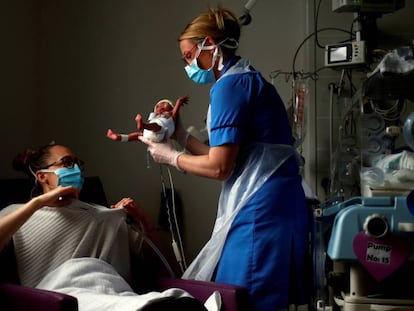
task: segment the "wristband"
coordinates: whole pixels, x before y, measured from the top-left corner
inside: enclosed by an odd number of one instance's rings
[[[124,134],[120,134],[121,140],[121,142],[128,142],[128,135]]]

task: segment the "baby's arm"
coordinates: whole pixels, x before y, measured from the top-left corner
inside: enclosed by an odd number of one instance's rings
[[[183,104],[187,104],[189,100],[189,96],[182,96],[177,99],[173,109],[172,112],[172,116],[175,120],[175,117],[178,112],[178,111]]]

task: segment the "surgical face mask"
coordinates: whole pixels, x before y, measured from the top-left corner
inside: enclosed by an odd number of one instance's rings
[[[56,174],[58,178],[58,182],[57,185],[66,186],[72,186],[80,191],[82,188],[84,182],[84,178],[82,172],[77,164],[74,164],[73,168],[63,167],[55,170],[43,169],[39,171],[44,172],[52,172]]]
[[[193,61],[189,65],[185,66],[185,70],[189,78],[196,83],[201,84],[205,84],[214,83],[215,79],[213,68],[218,54],[218,45],[204,47],[206,39],[201,43],[197,46],[198,50]],[[216,49],[213,55],[211,67],[208,70],[202,69],[198,66],[197,60],[202,50],[210,50],[212,49]]]
[[[215,79],[214,73],[211,67],[209,70],[200,69],[197,63],[197,59],[195,58],[190,64],[185,67],[185,70],[189,78],[195,82],[195,83],[202,84],[207,84],[212,83],[216,80]]]
[[[190,64],[185,67],[185,70],[189,78],[195,82],[195,83],[202,84],[206,84],[213,83],[215,80],[214,72],[212,68],[211,66],[211,68],[207,70],[199,68],[197,61],[197,60],[198,55]],[[214,65],[214,60],[213,63]]]
[[[198,50],[193,61],[184,68],[189,78],[195,82],[201,84],[208,84],[214,82],[215,78],[213,68],[220,51],[220,46],[224,46],[230,49],[237,49],[238,45],[237,40],[231,38],[227,38],[220,42],[216,45],[208,46],[204,46],[206,39],[206,37],[203,42],[197,45]],[[211,50],[215,49],[212,59],[212,63],[210,68],[206,70],[199,68],[197,61],[198,57],[203,50]],[[223,67],[223,57],[221,52],[220,55],[218,69],[220,72]]]

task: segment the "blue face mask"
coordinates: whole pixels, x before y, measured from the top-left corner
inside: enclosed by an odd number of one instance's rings
[[[208,70],[200,69],[197,63],[197,58],[195,58],[190,64],[185,67],[185,70],[189,78],[195,82],[195,83],[202,84],[206,84],[213,83],[215,80],[214,72],[212,68]]]
[[[66,186],[72,186],[80,191],[82,188],[84,182],[84,178],[82,172],[77,164],[74,164],[73,168],[70,168],[64,167],[54,170],[43,169],[40,171],[45,172],[52,172],[56,174],[58,178],[58,182],[57,185]]]
[[[201,84],[207,84],[215,82],[215,77],[213,69],[218,56],[219,57],[219,61],[217,69],[220,71],[223,69],[223,56],[220,50],[220,45],[230,49],[237,49],[238,45],[237,40],[231,38],[227,38],[215,45],[205,46],[206,38],[202,42],[197,45],[198,50],[193,61],[189,65],[185,66],[185,70],[189,78],[195,82]],[[206,70],[199,68],[197,61],[198,57],[203,50],[212,50],[215,49],[212,58],[212,63],[210,68]]]
[[[198,50],[193,61],[189,65],[185,66],[185,70],[189,78],[196,83],[201,84],[207,84],[215,82],[215,77],[213,69],[215,63],[217,58],[218,52],[218,46],[214,45],[215,46],[208,46],[204,47],[205,40],[197,46]],[[199,67],[197,61],[198,57],[202,50],[210,50],[214,49],[215,47],[215,51],[212,60],[212,64],[210,68],[206,70]]]

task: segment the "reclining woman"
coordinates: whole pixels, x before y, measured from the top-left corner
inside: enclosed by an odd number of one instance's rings
[[[138,254],[141,250],[143,234],[151,229],[152,223],[140,206],[132,198],[124,198],[109,208],[80,201],[78,196],[83,184],[82,163],[68,147],[56,144],[51,144],[32,151],[27,151],[17,156],[13,163],[15,169],[23,171],[35,179],[35,187],[41,188],[41,194],[24,204],[13,204],[0,211],[0,251],[13,239],[20,281],[22,285],[66,293],[77,298],[80,310],[158,310],[160,303],[179,308],[188,306],[195,310],[206,310],[203,304],[181,289],[171,289],[161,292],[150,292],[139,295],[135,293],[130,285],[131,279],[131,267],[130,256],[133,252]],[[127,216],[142,229],[134,232],[126,223]]]

